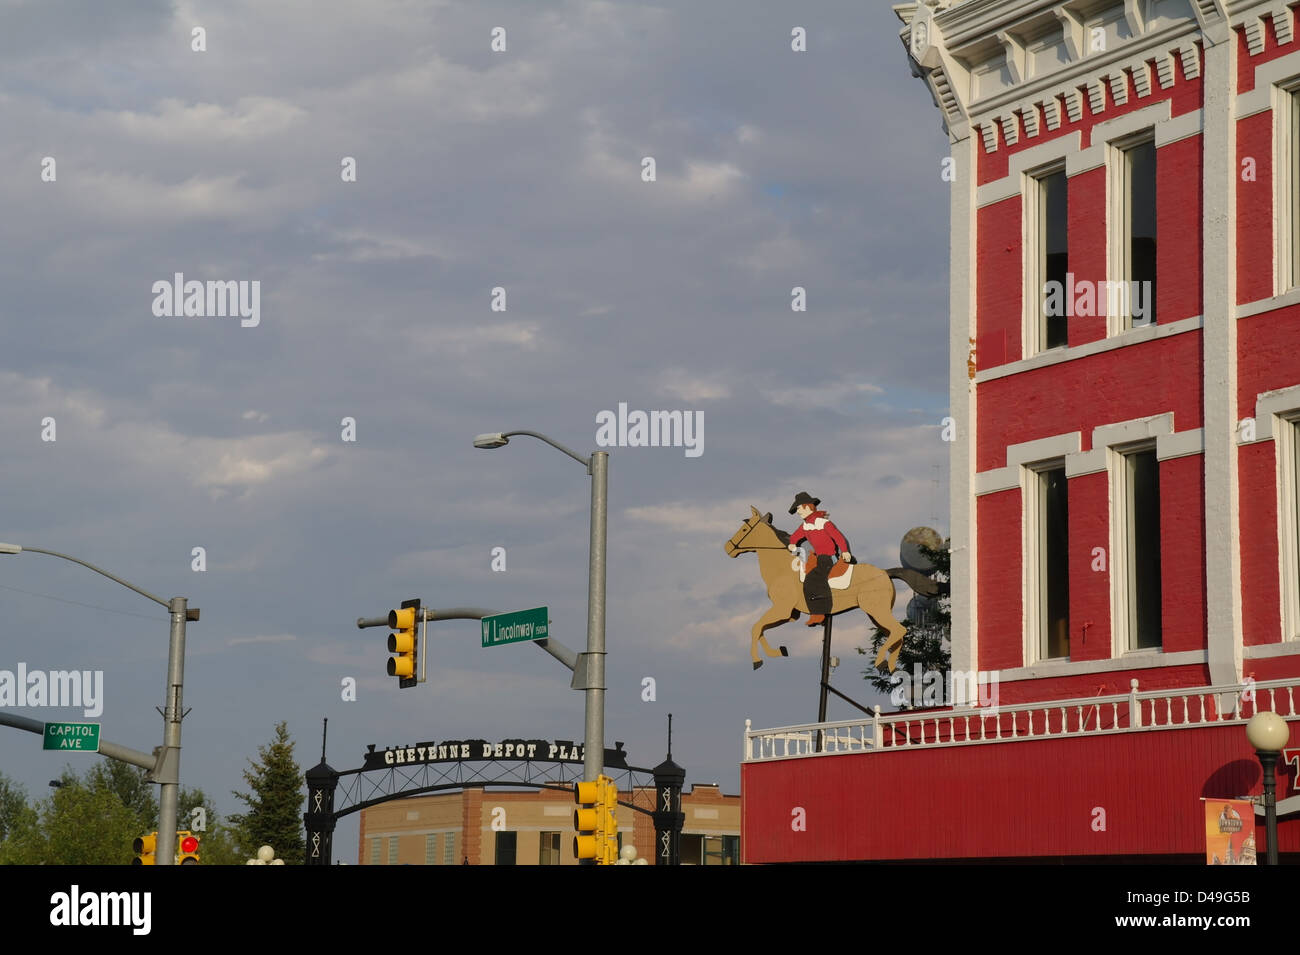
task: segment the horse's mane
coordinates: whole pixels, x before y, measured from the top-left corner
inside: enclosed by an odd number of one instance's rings
[[[790,533],[782,530],[769,523],[769,527],[770,525],[784,546],[789,546]]]

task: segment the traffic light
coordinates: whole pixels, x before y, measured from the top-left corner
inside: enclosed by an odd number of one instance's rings
[[[580,807],[574,811],[574,828],[577,833],[573,840],[575,857],[580,861],[592,860],[599,864],[600,849],[603,842],[603,836],[598,830],[601,819],[598,783],[582,781],[574,784],[575,801]]]
[[[417,627],[421,617],[421,603],[419,599],[402,601],[401,609],[389,611],[388,626],[396,632],[390,633],[387,644],[389,652],[399,654],[387,661],[387,675],[399,677],[399,686],[403,688],[415,686],[418,681],[416,674],[418,643]]]
[[[614,779],[604,775],[599,775],[597,781],[598,798],[597,811],[600,817],[598,832],[603,838],[602,853],[600,859],[601,864],[610,865],[616,864],[619,858],[618,830],[616,814],[618,798],[618,787]]]
[[[136,837],[133,842],[133,850],[136,855],[131,864],[136,865],[156,865],[155,856],[157,835],[156,831],[147,835]]]
[[[200,837],[189,831],[177,831],[177,857],[179,865],[200,864],[199,850],[200,846]]]
[[[596,864],[609,865],[617,863],[618,855],[616,809],[618,794],[617,785],[613,779],[602,774],[593,782],[579,782],[575,784],[575,802],[581,807],[574,811],[574,827],[578,834],[574,838],[574,854],[580,861],[591,860]]]

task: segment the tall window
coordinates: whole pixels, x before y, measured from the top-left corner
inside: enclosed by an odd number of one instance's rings
[[[444,832],[443,845],[443,865],[450,865],[455,864],[459,861],[456,857],[456,831]]]
[[[1278,293],[1284,292],[1300,284],[1300,89],[1293,89],[1287,93],[1286,110],[1283,120],[1289,127],[1279,138],[1279,143],[1289,148],[1289,153],[1284,153],[1285,164],[1279,164],[1278,171],[1279,183],[1286,192],[1276,198],[1279,212],[1289,216],[1289,223],[1279,223],[1279,227],[1286,228],[1289,245],[1285,261],[1281,263],[1283,273]]]
[[[436,833],[428,833],[426,836],[426,852],[425,865],[438,865],[437,842],[438,837]]]
[[[1040,660],[1069,657],[1069,566],[1068,485],[1063,460],[1026,468],[1024,487],[1024,512],[1025,586],[1027,641],[1027,658]]]
[[[1040,654],[1043,659],[1069,657],[1069,571],[1068,498],[1066,473],[1063,466],[1038,473],[1039,491],[1039,573],[1041,628]]]
[[[561,833],[557,831],[553,832],[540,832],[540,842],[539,865],[561,865],[560,849],[561,845]]]
[[[1275,118],[1273,167],[1276,253],[1274,268],[1274,295],[1281,295],[1300,285],[1300,76],[1277,88],[1273,114]]]
[[[1154,140],[1149,137],[1129,144],[1120,149],[1118,165],[1119,209],[1117,237],[1118,276],[1113,276],[1107,295],[1121,330],[1155,323],[1157,226],[1156,219],[1156,149]]]
[[[1279,522],[1278,533],[1283,611],[1283,640],[1300,640],[1300,419],[1293,417],[1278,417],[1275,426],[1275,447],[1278,465],[1277,477],[1279,490],[1278,513]]]
[[[1288,435],[1291,442],[1290,508],[1291,535],[1293,542],[1290,587],[1294,588],[1293,592],[1300,596],[1300,421],[1291,421],[1289,425]],[[1293,612],[1289,624],[1289,632],[1283,633],[1283,639],[1295,639],[1300,636],[1300,613]],[[1293,606],[1299,604],[1300,600],[1293,600]]]
[[[388,864],[395,865],[398,863],[398,849],[399,837],[395,836],[390,836],[389,841]]]
[[[511,831],[497,831],[495,843],[495,865],[502,866],[516,866],[517,842],[517,832]]]
[[[1117,545],[1123,550],[1117,555],[1123,562],[1115,569],[1119,588],[1117,604],[1121,624],[1127,629],[1126,647],[1131,650],[1162,647],[1162,640],[1159,467],[1154,447],[1124,452],[1117,469]]]
[[[381,845],[382,839],[379,837],[373,837],[371,840],[370,864],[375,865],[381,864]]]
[[[1029,312],[1030,332],[1028,339],[1034,352],[1065,346],[1068,342],[1066,297],[1070,294],[1068,282],[1068,179],[1063,166],[1033,176],[1027,195],[1026,207],[1029,259],[1026,264],[1029,275]]]

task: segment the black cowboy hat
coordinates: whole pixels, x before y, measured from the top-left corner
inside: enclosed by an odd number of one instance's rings
[[[796,496],[793,503],[789,509],[788,514],[794,515],[799,506],[807,504],[816,508],[820,503],[820,499],[813,497],[806,492],[801,491]]]

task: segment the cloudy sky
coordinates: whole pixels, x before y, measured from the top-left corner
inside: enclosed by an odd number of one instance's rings
[[[0,0],[0,358],[1,540],[73,553],[162,596],[185,595],[203,616],[189,627],[182,777],[230,814],[243,765],[286,719],[304,769],[319,757],[321,717],[329,717],[329,762],[341,770],[359,765],[365,748],[448,738],[581,738],[583,701],[555,660],[528,645],[482,649],[472,622],[432,626],[429,683],[403,692],[384,673],[386,632],[353,625],[417,595],[429,606],[550,607],[553,635],[576,650],[584,644],[589,480],[578,463],[527,437],[492,452],[472,448],[477,433],[532,428],[588,454],[602,409],[681,410],[703,418],[701,454],[678,447],[610,448],[607,740],[647,767],[663,759],[667,713],[674,713],[674,755],[689,777],[737,792],[744,720],[765,728],[816,719],[818,640],[798,623],[772,633],[793,655],[751,670],[749,628],[768,606],[753,555],[727,559],[722,548],[754,504],[792,530],[786,508],[800,489],[820,497],[861,561],[897,566],[900,535],[915,524],[947,528],[946,408],[947,187],[939,177],[947,140],[924,84],[911,77],[889,6],[860,0],[661,2],[247,2]],[[103,736],[146,752],[160,742],[168,624],[164,609],[73,564],[30,553],[0,559],[0,668],[103,670]],[[155,315],[153,284],[184,279],[259,282],[259,318]],[[0,729],[0,770],[40,797],[65,763],[28,734]],[[869,626],[861,615],[836,626],[837,686],[871,702],[860,674]],[[356,860],[356,816],[336,836],[336,858]],[[25,709],[33,719],[80,718],[80,710]],[[807,289],[807,312],[791,311],[792,287]],[[791,51],[792,28],[806,29],[807,52]],[[506,572],[491,570],[492,548],[506,548]],[[506,51],[491,50],[493,28],[504,28]],[[205,548],[206,571],[192,570],[194,547]],[[655,678],[656,700],[642,700],[643,678]],[[656,181],[643,181],[643,158],[654,157]],[[831,719],[855,714],[833,700]]]

